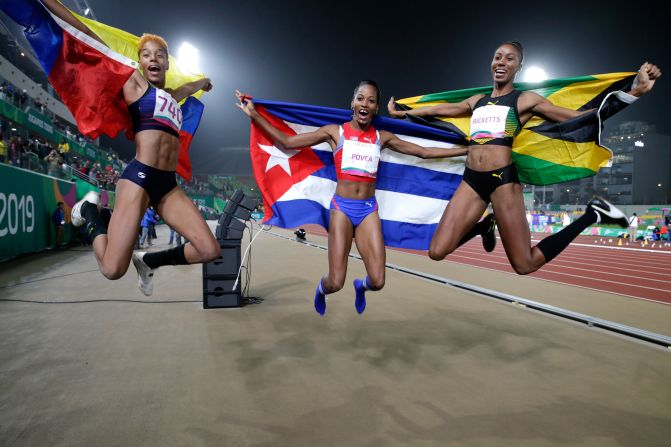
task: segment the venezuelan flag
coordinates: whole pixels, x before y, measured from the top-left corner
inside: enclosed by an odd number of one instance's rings
[[[76,14],[73,11],[73,15],[99,36],[110,49],[132,60],[137,61],[138,57],[138,45],[141,38],[127,32]],[[197,74],[191,73],[181,68],[175,58],[169,54],[169,69],[166,74],[166,83],[165,87],[169,89],[174,89],[184,84],[203,78],[204,74]],[[199,98],[205,93],[202,90],[191,96]]]
[[[595,175],[601,167],[611,166],[612,152],[600,144],[602,121],[626,106],[615,93],[628,89],[637,73],[624,72],[549,80],[539,83],[515,83],[515,89],[522,91],[532,91],[544,97],[556,105],[574,110],[594,110],[577,118],[561,123],[549,122],[534,116],[515,138],[513,145],[513,159],[522,182],[535,185],[546,185],[568,181]],[[402,110],[462,101],[476,94],[491,94],[492,87],[488,86],[424,95],[398,100],[396,105]],[[441,128],[462,135],[463,144],[468,144],[470,117],[458,118],[446,118],[438,117],[427,119],[408,117],[413,121]]]
[[[1,0],[0,8],[17,23],[25,28],[24,32],[51,84],[74,116],[81,133],[95,139],[102,134],[116,136],[120,131],[130,128],[130,121],[125,103],[120,93],[125,83],[138,66],[135,61],[115,53],[108,48],[64,22],[52,16],[43,5],[35,0]]]
[[[190,144],[197,129],[204,110],[204,105],[198,99],[205,93],[201,90],[185,100],[181,103],[183,119],[182,128],[180,132],[180,150],[178,160],[177,173],[189,182],[192,177],[192,168],[189,154]],[[76,17],[97,35],[114,51],[132,60],[137,60],[140,37],[134,35],[125,31],[73,13]],[[169,69],[166,73],[166,81],[165,88],[174,89],[184,84],[203,78],[204,74],[195,74],[182,69],[175,58],[169,54]]]
[[[122,30],[73,14],[93,31],[105,42],[106,46],[55,17],[38,0],[0,0],[0,9],[25,28],[24,33],[55,90],[73,115],[81,133],[94,139],[102,135],[113,137],[125,129],[128,138],[132,139],[130,116],[122,92],[123,86],[139,65],[137,61],[137,48],[140,38]],[[189,154],[190,145],[203,113],[204,106],[198,99],[204,92],[200,91],[182,102],[181,106],[183,118],[182,128],[180,132],[180,150],[176,172],[189,181],[192,175]],[[166,75],[166,88],[175,88],[204,77],[200,74],[188,73],[180,69],[176,61],[170,56],[170,68]]]

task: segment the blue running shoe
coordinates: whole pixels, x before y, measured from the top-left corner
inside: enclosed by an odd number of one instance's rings
[[[323,290],[321,280],[320,281],[315,292],[314,305],[316,312],[323,316],[325,315],[326,309],[326,296]]]
[[[353,283],[355,290],[356,295],[355,302],[355,306],[356,310],[359,314],[363,313],[366,307],[365,291],[367,290],[365,286],[365,280],[361,279],[355,279]]]

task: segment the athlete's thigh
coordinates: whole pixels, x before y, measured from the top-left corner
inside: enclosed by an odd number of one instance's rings
[[[214,236],[201,214],[191,200],[179,187],[176,187],[164,196],[157,206],[158,213],[165,222],[176,231],[183,236],[197,249],[209,244],[216,243]]]
[[[149,197],[144,189],[130,181],[122,179],[117,182],[115,193],[115,204],[108,227],[107,244],[103,258],[103,263],[117,263],[128,266],[140,229],[140,223],[149,203]]]
[[[443,213],[432,239],[431,245],[440,251],[448,249],[454,249],[464,236],[478,221],[482,216],[487,207],[487,203],[482,199],[468,183],[462,181],[452,197]]]
[[[508,183],[497,188],[491,196],[492,204],[496,218],[496,223],[501,240],[508,257],[512,262],[531,258],[531,253],[530,230],[527,222],[524,202],[521,185],[517,183]]]
[[[347,216],[342,212],[337,210],[330,210],[330,217],[328,235],[328,249],[329,271],[333,273],[338,273],[342,274],[346,273],[348,258],[352,243],[353,231],[353,227],[351,222]]]
[[[386,255],[380,220],[378,212],[373,212],[364,219],[355,230],[355,242],[358,250],[362,258],[368,274],[382,275],[384,271],[386,259]]]

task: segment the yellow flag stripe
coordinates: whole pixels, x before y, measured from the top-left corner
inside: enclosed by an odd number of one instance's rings
[[[113,50],[133,60],[138,60],[138,45],[141,38],[127,32],[73,13],[75,17],[87,26],[94,32]],[[166,74],[166,88],[175,89],[187,83],[203,78],[204,74],[194,74],[181,69],[175,58],[169,55],[169,69]],[[204,92],[201,90],[192,96],[200,98]]]

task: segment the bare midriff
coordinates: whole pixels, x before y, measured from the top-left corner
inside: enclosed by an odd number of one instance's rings
[[[171,171],[175,171],[177,167],[179,151],[179,138],[168,133],[158,130],[144,130],[135,134],[136,152],[136,159],[144,164],[160,170]]]

